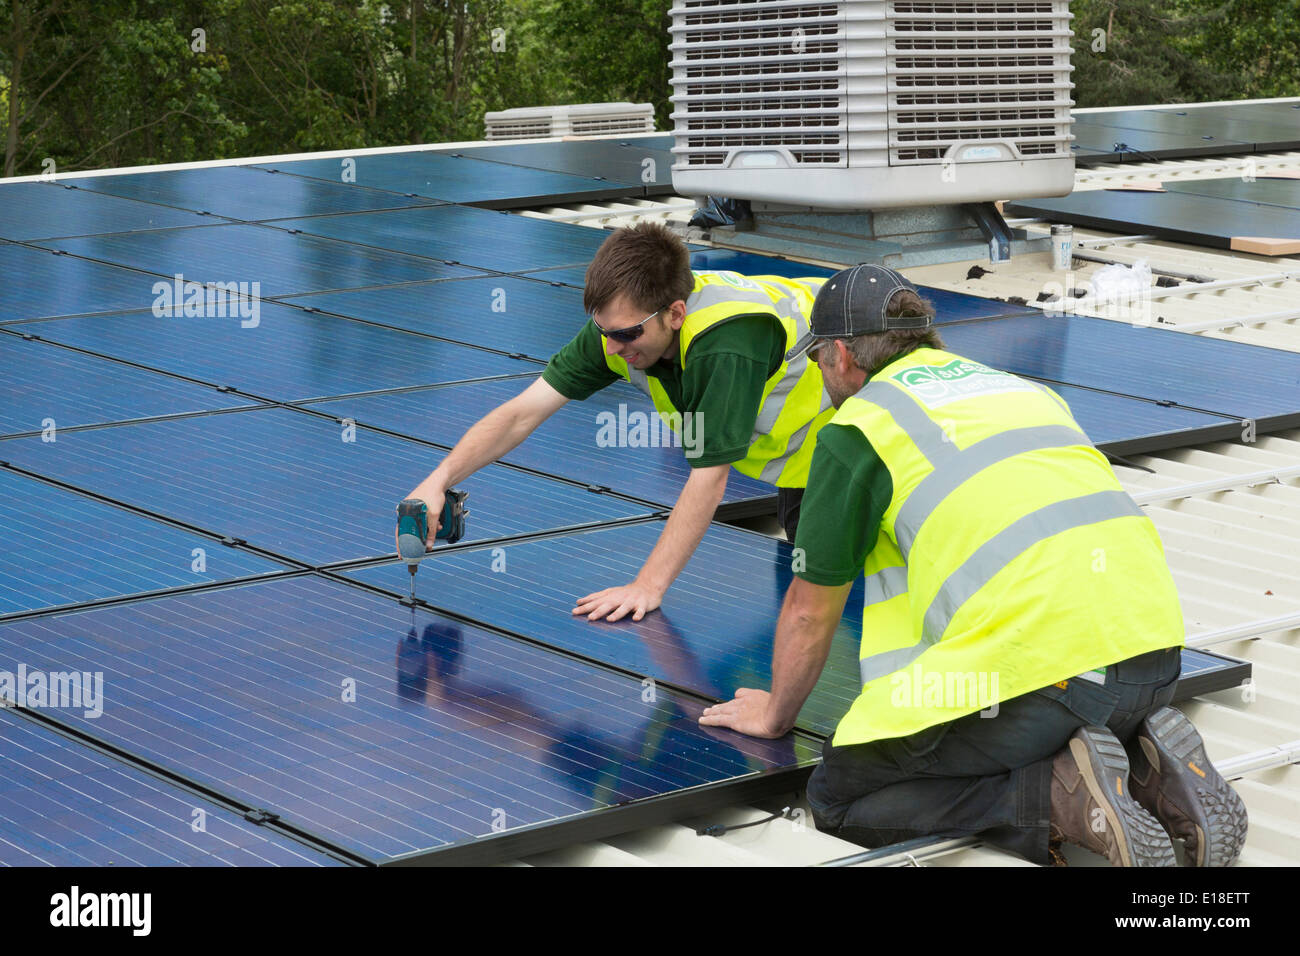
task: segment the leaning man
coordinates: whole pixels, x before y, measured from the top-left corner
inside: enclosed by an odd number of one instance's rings
[[[865,575],[859,693],[826,745],[806,792],[818,828],[872,847],[930,834],[975,835],[1036,862],[1059,861],[1059,840],[1090,848],[1118,865],[1167,866],[1176,863],[1170,835],[1183,838],[1189,865],[1229,865],[1245,843],[1246,815],[1240,799],[1208,762],[1196,728],[1170,704],[1179,674],[1184,631],[1178,598],[1156,529],[1122,488],[1104,456],[1093,447],[1059,396],[1043,386],[943,351],[928,302],[897,272],[869,265],[839,272],[817,294],[809,333],[790,353],[811,350],[837,413],[819,434],[795,543],[803,565],[788,590],[774,641],[772,692],[740,688],[734,700],[705,709],[701,722],[770,738],[787,733],[821,673],[850,588],[860,573]]]

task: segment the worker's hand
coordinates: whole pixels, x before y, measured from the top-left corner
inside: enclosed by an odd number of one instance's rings
[[[619,621],[630,612],[634,621],[640,621],[645,614],[659,607],[662,597],[662,592],[642,583],[634,581],[630,584],[605,589],[580,598],[572,612],[575,616],[585,614],[590,622],[607,617],[610,622]]]
[[[768,714],[770,695],[767,691],[747,688],[739,688],[733,700],[705,708],[699,720],[700,725],[724,727],[754,737],[773,739],[785,736],[785,730],[771,725]]]
[[[405,497],[423,500],[426,504],[428,523],[428,536],[426,540],[426,552],[433,549],[437,532],[441,527],[441,518],[445,497],[445,491],[439,486],[431,485],[427,480]],[[395,550],[397,547],[397,533],[395,528]]]

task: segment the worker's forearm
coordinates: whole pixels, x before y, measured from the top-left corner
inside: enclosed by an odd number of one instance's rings
[[[527,416],[517,413],[508,403],[495,409],[469,429],[452,450],[416,490],[426,492],[435,491],[440,493],[464,480],[486,465],[500,458],[514,448],[528,436],[537,424]]]
[[[725,491],[728,465],[693,471],[677,501],[653,550],[638,576],[639,582],[662,593],[666,591],[685,566],[705,533]]]
[[[768,713],[774,731],[784,734],[794,727],[799,712],[820,676],[828,656],[832,638],[841,616],[843,601],[836,607],[801,601],[798,580],[789,591],[778,622],[773,651],[773,678]]]

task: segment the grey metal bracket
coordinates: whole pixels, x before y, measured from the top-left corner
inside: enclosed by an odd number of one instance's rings
[[[963,207],[979,227],[989,245],[989,258],[992,263],[1009,261],[1011,257],[1011,246],[1012,236],[1010,228],[993,202],[963,204]]]

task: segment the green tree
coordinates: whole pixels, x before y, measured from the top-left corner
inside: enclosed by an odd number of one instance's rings
[[[1166,0],[1076,0],[1070,5],[1074,16],[1074,100],[1079,107],[1135,105],[1151,103],[1183,103],[1206,97],[1206,91],[1223,91],[1229,78],[1195,55],[1192,49],[1196,35],[1221,23],[1218,8],[1208,3],[1200,2],[1173,6]]]
[[[655,105],[657,126],[662,129],[671,128],[669,33],[671,0],[543,0],[538,4],[537,20],[561,77],[560,102],[590,102],[613,101],[649,102]]]

